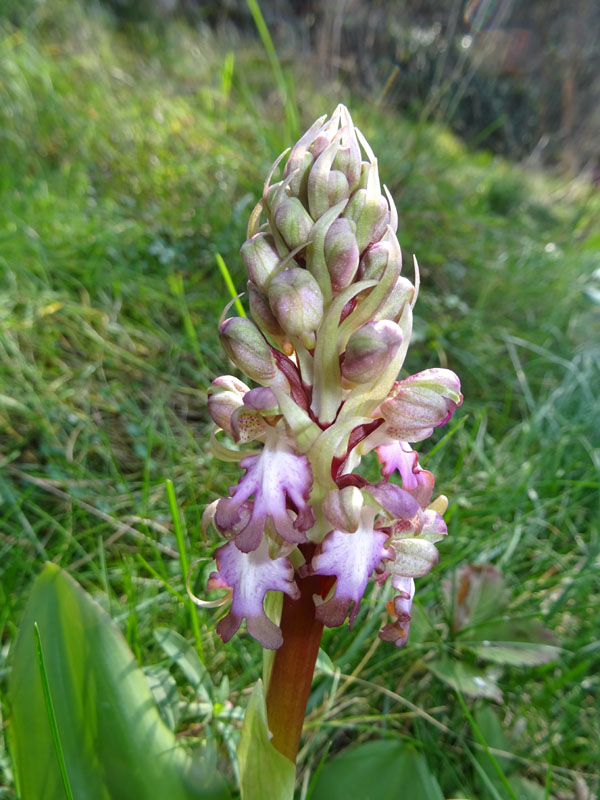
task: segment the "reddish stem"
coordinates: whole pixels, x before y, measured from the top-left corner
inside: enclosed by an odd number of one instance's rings
[[[267,693],[266,702],[269,728],[273,736],[272,743],[284,755],[295,763],[308,699],[324,624],[315,619],[314,594],[324,596],[331,586],[332,577],[311,576],[298,580],[300,598],[295,601],[284,595],[281,623],[283,643],[275,655]]]

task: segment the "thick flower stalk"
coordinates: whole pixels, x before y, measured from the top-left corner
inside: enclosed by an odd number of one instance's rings
[[[209,411],[218,428],[212,439],[214,454],[227,460],[239,460],[245,475],[206,511],[205,523],[212,522],[227,542],[215,551],[216,566],[208,588],[230,588],[231,608],[218,624],[218,633],[227,642],[245,620],[248,632],[266,648],[278,649],[267,702],[276,746],[294,760],[299,729],[285,742],[291,719],[277,722],[279,704],[287,702],[282,675],[304,658],[297,638],[313,641],[308,688],[323,625],[334,626],[354,622],[369,580],[392,584],[394,595],[387,606],[391,616],[379,635],[401,647],[407,642],[415,579],[426,574],[439,559],[435,544],[447,534],[442,516],[448,503],[442,495],[433,501],[434,476],[421,467],[413,446],[448,421],[462,400],[458,377],[448,369],[428,369],[407,377],[399,377],[411,338],[413,308],[417,298],[418,268],[414,260],[415,283],[402,274],[402,255],[396,235],[398,216],[389,192],[381,187],[376,158],[344,106],[338,106],[330,120],[318,119],[292,148],[277,159],[265,183],[262,199],[253,211],[241,255],[248,275],[247,294],[252,319],[223,315],[218,328],[224,348],[235,366],[258,386],[251,388],[233,375],[215,379],[209,391]],[[357,471],[362,457],[374,449],[381,466],[381,481],[369,484]],[[266,616],[263,601],[268,590],[286,593],[280,626]],[[397,473],[399,483],[389,481]]]

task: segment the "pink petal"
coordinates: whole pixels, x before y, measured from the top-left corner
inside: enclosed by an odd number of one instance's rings
[[[322,542],[320,552],[312,559],[312,566],[315,574],[337,577],[334,596],[317,607],[316,616],[329,627],[342,625],[351,607],[350,622],[351,627],[356,615],[369,578],[374,569],[390,553],[383,547],[388,535],[373,528],[375,509],[368,507],[363,507],[359,526],[355,533],[347,533],[337,530],[331,531]]]
[[[391,440],[375,448],[379,461],[382,466],[382,476],[388,479],[395,469],[398,469],[402,480],[402,488],[412,494],[424,509],[430,502],[435,482],[434,474],[429,471],[422,469],[418,462],[418,454],[410,446],[408,442]]]
[[[266,648],[275,650],[282,645],[282,635],[280,629],[265,614],[263,605],[266,592],[270,590],[284,592],[296,600],[299,596],[299,591],[294,580],[294,570],[288,558],[270,559],[268,549],[268,541],[264,538],[255,550],[249,553],[242,553],[232,541],[219,548],[215,553],[218,571],[211,573],[209,580],[210,588],[231,586],[233,599],[229,613],[218,622],[217,631],[222,640],[226,642],[237,632],[244,617],[248,632]]]
[[[315,523],[312,510],[307,503],[312,485],[312,473],[309,461],[305,456],[296,454],[281,435],[280,431],[271,428],[260,455],[246,457],[240,463],[246,472],[237,485],[230,488],[231,498],[224,498],[219,501],[214,521],[221,531],[233,533],[236,537],[236,545],[244,552],[249,552],[259,547],[267,517],[271,518],[279,536],[292,543],[306,542],[305,532]],[[293,523],[287,509],[289,503],[298,516]],[[240,518],[245,512],[249,517],[248,522],[242,526]],[[254,501],[251,505],[248,500],[254,494]]]

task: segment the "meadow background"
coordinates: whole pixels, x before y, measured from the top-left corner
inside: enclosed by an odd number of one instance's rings
[[[255,4],[220,6],[216,16],[170,13],[64,0],[3,5],[0,16],[0,797],[16,798],[6,732],[11,713],[6,697],[12,645],[31,584],[48,559],[66,569],[111,614],[152,681],[162,713],[183,739],[214,741],[220,770],[234,783],[234,749],[249,688],[261,671],[261,648],[244,633],[224,647],[214,632],[218,611],[199,611],[197,631],[191,623],[166,480],[173,481],[189,561],[210,556],[216,542],[203,536],[200,521],[204,507],[236,480],[236,470],[210,456],[206,389],[213,378],[231,370],[217,339],[216,322],[229,296],[215,257],[220,252],[239,291],[245,284],[238,250],[270,164],[316,117],[345,101],[379,158],[380,173],[399,207],[399,240],[406,258],[416,252],[423,280],[408,371],[444,365],[461,375],[465,400],[449,428],[419,449],[450,504],[439,566],[418,584],[416,617],[408,646],[401,651],[376,639],[387,596],[373,589],[352,630],[326,631],[301,751],[298,797],[318,800],[321,763],[368,741],[420,751],[446,798],[592,799],[599,786],[600,598],[598,585],[600,486],[600,197],[587,144],[554,149],[545,164],[511,151],[488,134],[459,137],[455,114],[438,101],[425,116],[397,102],[393,62],[361,75],[316,51],[313,62],[294,49],[289,27],[271,24],[278,4],[263,3],[266,20],[279,31],[277,55]],[[210,682],[220,690],[214,704],[200,703],[189,673],[166,657],[153,634],[169,626],[191,642],[199,631]],[[464,575],[484,575],[477,611],[460,631],[453,614]],[[505,639],[520,632],[534,644],[519,656],[509,649],[490,661],[482,651],[483,632],[503,629]],[[194,589],[200,595],[211,563],[203,560],[193,570]],[[543,645],[560,648],[547,664]]]

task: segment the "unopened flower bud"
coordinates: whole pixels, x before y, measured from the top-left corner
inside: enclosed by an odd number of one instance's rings
[[[341,171],[333,170],[329,174],[327,180],[327,188],[328,208],[332,207],[342,200],[346,199],[349,195],[349,189],[348,182],[345,175]]]
[[[274,221],[278,230],[289,248],[293,250],[307,243],[313,226],[313,221],[299,199],[295,197],[284,197],[277,205],[274,211]]]
[[[431,435],[433,428],[445,424],[453,414],[455,410],[462,402],[459,379],[451,370],[438,368],[425,370],[395,383],[387,399],[380,405],[380,412],[388,424],[387,429],[389,434],[397,439],[412,442],[419,441]]]
[[[345,210],[343,216],[355,222],[356,226],[356,236],[359,249],[361,254],[368,245],[380,239],[390,219],[390,214],[387,200],[381,195],[374,198],[370,197],[366,189],[359,189],[354,193]]]
[[[279,374],[276,363],[269,345],[256,325],[249,319],[242,317],[234,317],[226,320],[219,326],[219,332],[222,344],[231,360],[250,378],[261,384],[269,384],[277,381]]]
[[[361,279],[370,280],[379,280],[382,276],[388,264],[390,257],[396,261],[395,266],[399,275],[402,265],[401,249],[385,239],[371,245],[365,252],[360,260],[359,271],[359,275]]]
[[[355,332],[349,339],[341,369],[342,376],[352,383],[367,383],[377,378],[394,358],[402,341],[402,332],[398,324],[389,320],[382,320],[368,323]]]
[[[331,280],[332,290],[338,292],[350,285],[354,278],[359,264],[359,252],[355,234],[355,225],[348,219],[338,218],[331,224],[325,238],[325,259]]]
[[[271,308],[284,331],[290,336],[299,337],[305,347],[311,349],[314,345],[314,331],[318,328],[323,316],[323,296],[320,288],[315,278],[307,270],[299,268],[289,268],[280,273],[274,278],[269,287],[268,297]]]
[[[391,291],[383,301],[374,315],[374,320],[385,319],[389,319],[394,321],[398,321],[406,303],[411,303],[414,296],[415,288],[411,281],[400,275]]]
[[[258,287],[264,291],[272,278],[279,270],[281,259],[276,249],[273,238],[268,234],[260,232],[248,239],[241,247],[240,253],[249,278]]]
[[[267,334],[277,341],[279,341],[284,337],[284,333],[273,313],[269,304],[267,295],[260,290],[251,280],[247,285],[247,289],[250,312],[253,319],[263,332]]]
[[[426,540],[415,537],[414,538],[392,539],[392,547],[395,553],[395,559],[386,564],[388,570],[394,575],[411,578],[421,577],[427,574],[439,560],[439,554],[434,544]]]
[[[217,426],[221,428],[231,435],[231,416],[236,409],[242,406],[245,394],[250,391],[248,386],[234,376],[226,375],[218,378],[213,381],[207,392],[208,398],[207,402],[210,416]]]
[[[361,491],[355,486],[348,486],[339,490],[335,489],[328,493],[322,503],[322,509],[323,513],[329,522],[338,530],[350,533],[355,532],[359,527],[361,511],[363,506],[363,499]]]
[[[294,173],[288,184],[291,195],[299,198],[303,203],[307,202],[307,187],[310,170],[314,162],[314,157],[310,152],[306,151],[301,155],[297,155],[294,159],[291,153],[284,173],[285,177],[289,174]]]
[[[341,145],[337,153],[333,163],[333,168],[344,173],[348,182],[350,192],[353,192],[358,186],[360,179],[362,162],[360,149],[352,120],[348,111],[345,107],[340,107],[342,128]]]

